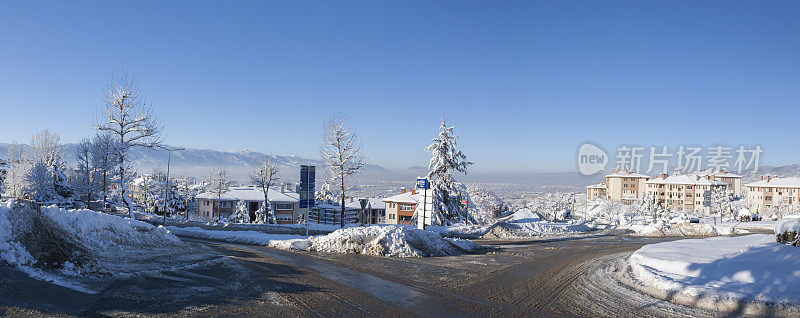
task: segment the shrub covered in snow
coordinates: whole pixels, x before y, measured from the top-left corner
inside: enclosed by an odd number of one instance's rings
[[[552,235],[572,234],[579,233],[591,230],[588,226],[582,223],[552,222],[540,221],[538,222],[503,222],[494,227],[485,234],[483,238],[498,238],[502,239],[515,238],[527,238],[539,236]]]
[[[794,246],[800,246],[800,235],[797,234],[800,233],[800,219],[792,219],[776,224],[774,229],[774,233],[776,236],[776,242],[782,243]]]
[[[443,256],[460,254],[477,250],[479,246],[471,241],[462,239],[444,238],[435,232],[415,229],[399,226],[370,226],[341,229],[324,236],[316,236],[305,239],[301,239],[277,241],[271,241],[270,246],[284,249],[316,251],[338,253],[363,254],[381,256],[404,257]]]

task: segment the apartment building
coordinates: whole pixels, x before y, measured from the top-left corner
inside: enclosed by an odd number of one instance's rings
[[[747,206],[751,211],[758,212],[765,212],[771,208],[784,208],[788,210],[793,210],[798,207],[798,202],[800,202],[800,178],[792,177],[781,178],[770,176],[760,176],[758,181],[745,184]]]
[[[696,175],[707,178],[707,179],[725,182],[728,186],[728,190],[732,191],[732,194],[737,197],[742,196],[742,182],[741,184],[742,176],[740,175],[734,174],[725,169],[719,170],[712,169],[709,169],[696,172]]]
[[[385,204],[385,224],[406,224],[406,225],[414,223],[412,217],[415,211],[418,202],[418,195],[416,194],[414,189],[401,188],[401,193],[397,195],[385,198],[382,200]]]
[[[587,199],[589,200],[598,199],[596,198],[605,199],[607,198],[606,188],[606,184],[601,182],[602,183],[594,183],[591,185],[586,187],[587,189]]]
[[[688,210],[698,212],[709,213],[711,205],[711,193],[715,190],[720,188],[727,189],[728,184],[724,182],[710,179],[699,175],[678,175],[668,176],[665,174],[660,174],[659,176],[645,182],[647,197],[655,200],[656,204],[662,207],[667,207],[675,209]]]
[[[616,169],[610,174],[605,176],[606,191],[605,189],[607,198],[611,200],[620,201],[624,203],[630,203],[640,198],[644,195],[645,187],[645,182],[650,179],[650,176],[630,171],[629,170],[623,171]]]
[[[219,201],[216,193],[208,192],[203,193],[195,197],[198,204],[200,217],[210,221],[215,220],[219,217],[228,218],[234,211],[238,202],[241,200],[247,203],[251,221],[255,219],[255,213],[264,202],[264,196],[263,192],[260,188],[252,186],[244,186],[240,187],[233,187],[223,194]],[[297,222],[299,215],[299,194],[292,192],[283,192],[272,189],[268,189],[268,195],[269,201],[275,214],[276,220],[278,224],[293,224]]]

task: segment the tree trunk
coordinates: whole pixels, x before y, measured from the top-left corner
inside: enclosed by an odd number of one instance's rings
[[[345,228],[345,192],[344,181],[343,170],[340,178],[341,192],[342,192],[341,197],[341,208],[340,212],[341,220],[340,218],[341,228]]]

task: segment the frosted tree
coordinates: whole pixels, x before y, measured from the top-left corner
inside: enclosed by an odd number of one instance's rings
[[[76,146],[75,158],[77,165],[72,178],[71,186],[76,192],[79,198],[84,200],[86,207],[89,207],[94,193],[97,188],[96,182],[92,178],[94,170],[92,163],[92,143],[87,139],[82,139]]]
[[[438,137],[431,139],[431,144],[425,149],[433,154],[429,164],[429,172],[426,177],[430,180],[433,194],[433,205],[432,224],[447,225],[460,222],[467,223],[475,223],[474,219],[468,212],[462,201],[464,194],[462,194],[463,186],[453,179],[452,172],[466,173],[468,166],[472,164],[461,151],[457,149],[458,136],[454,135],[454,126],[448,127],[443,116]]]
[[[259,213],[264,213],[264,215],[258,215],[257,218],[263,219],[265,223],[273,224],[276,223],[274,212],[269,201],[268,195],[270,187],[274,185],[279,179],[279,170],[276,164],[267,157],[256,167],[250,176],[251,182],[261,189],[264,196],[264,208],[259,210]]]
[[[234,212],[229,218],[229,221],[235,223],[250,223],[250,219],[249,215],[248,204],[243,200],[239,200],[236,205]]]
[[[102,208],[105,209],[108,196],[108,186],[110,179],[113,175],[117,160],[115,154],[115,144],[113,139],[108,133],[98,133],[92,138],[91,145],[91,163],[97,178],[98,190],[102,195]]]
[[[18,143],[12,142],[8,149],[8,163],[7,172],[5,178],[5,191],[12,196],[17,197],[21,197],[24,191],[27,187],[26,175],[30,171],[31,167],[27,160],[23,155],[23,149]]]
[[[732,212],[730,205],[731,197],[731,193],[726,189],[722,187],[718,187],[713,189],[711,193],[711,201],[712,213],[718,213],[721,219],[724,219],[727,212]]]
[[[209,176],[207,190],[217,196],[217,201],[212,207],[212,221],[214,216],[214,207],[216,207],[217,220],[221,222],[221,212],[220,214],[221,202],[222,196],[229,191],[230,187],[230,182],[226,171],[221,167],[214,167]]]
[[[37,161],[26,175],[26,179],[28,186],[25,192],[29,195],[30,198],[39,202],[51,201],[55,199],[56,195],[53,183],[52,175],[47,165],[44,161]]]
[[[356,133],[351,129],[342,115],[334,115],[323,125],[323,145],[321,150],[322,158],[327,168],[333,179],[335,179],[341,193],[340,209],[341,227],[344,227],[345,221],[346,178],[349,176],[358,172],[364,167],[364,157],[361,155]]]
[[[150,107],[145,106],[142,95],[134,82],[128,78],[127,74],[123,73],[118,79],[112,81],[105,93],[106,112],[103,122],[98,125],[97,129],[108,133],[114,140],[114,151],[117,162],[119,181],[121,192],[121,197],[129,209],[130,217],[134,218],[133,204],[128,195],[125,180],[127,166],[130,160],[130,149],[138,147],[155,147],[161,144],[161,129],[155,116]]]
[[[31,149],[30,153],[31,157],[30,162],[42,162],[48,170],[51,180],[50,184],[52,185],[55,192],[61,196],[66,197],[72,193],[66,184],[65,165],[63,150],[60,143],[60,138],[57,134],[52,133],[48,130],[43,130],[32,136],[30,143]]]
[[[331,181],[327,178],[323,183],[322,187],[316,191],[315,196],[315,200],[319,201],[323,201],[330,204],[330,203],[334,201],[334,196],[331,190]]]

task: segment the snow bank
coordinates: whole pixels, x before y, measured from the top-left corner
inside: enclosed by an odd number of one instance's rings
[[[535,212],[531,210],[526,208],[522,208],[514,213],[508,221],[518,223],[533,222],[537,222],[542,220],[542,216]]]
[[[259,245],[269,245],[271,240],[285,240],[305,238],[306,236],[286,234],[270,234],[254,231],[235,231],[213,230],[208,230],[197,227],[187,227],[167,226],[166,229],[171,233],[177,235],[197,238],[218,240],[236,243]]]
[[[118,217],[88,210],[68,210],[53,206],[39,209],[28,202],[0,202],[0,260],[26,273],[31,277],[85,292],[92,292],[77,283],[71,283],[74,279],[107,276],[133,276],[143,272],[195,263],[214,257],[203,248],[184,243],[164,229],[142,222]]]
[[[690,239],[647,245],[633,253],[628,261],[634,278],[640,283],[663,291],[678,293],[697,299],[720,301],[728,300],[763,301],[779,303],[800,303],[800,288],[795,287],[800,283],[800,250],[789,246],[775,243],[772,235],[757,234],[737,237],[720,237],[701,239]]]
[[[503,239],[512,238],[528,238],[537,236],[582,233],[592,229],[585,224],[581,223],[562,223],[541,221],[539,222],[526,222],[522,223],[512,222],[503,222],[494,227],[483,236],[486,238],[499,238]]]
[[[371,226],[364,227],[341,229],[324,236],[316,236],[305,239],[301,239],[278,241],[271,241],[270,246],[283,249],[316,251],[338,253],[363,254],[380,256],[403,257],[443,256],[460,254],[477,250],[479,246],[473,242],[468,240],[449,238],[444,238],[436,232],[415,229],[399,226]]]
[[[745,234],[750,232],[743,229],[736,228],[735,225],[717,225],[701,223],[686,223],[668,224],[660,222],[659,223],[641,224],[627,224],[618,226],[617,229],[633,231],[632,235],[638,236],[659,237],[690,236],[715,236],[722,235]]]

